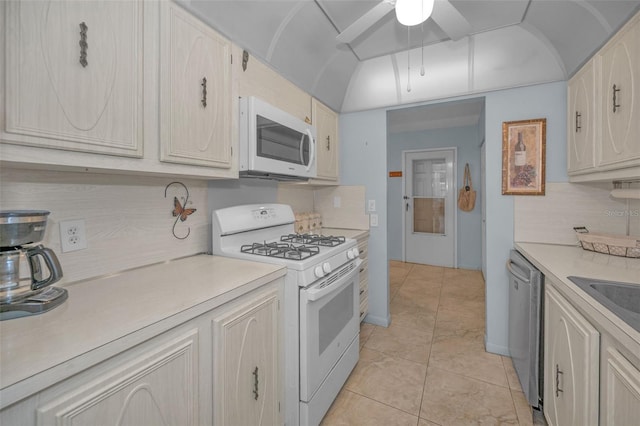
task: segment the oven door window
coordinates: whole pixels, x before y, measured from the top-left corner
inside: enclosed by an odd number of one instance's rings
[[[297,131],[261,116],[257,114],[257,156],[282,161],[287,163],[303,165],[308,165],[309,161],[309,155],[310,141],[308,135]]]
[[[306,290],[301,290],[300,305],[300,385],[301,400],[309,401],[353,340],[359,333],[359,290],[357,269],[353,273],[341,278],[336,290],[314,301],[308,300],[305,294]]]
[[[347,325],[355,313],[353,311],[353,305],[354,293],[351,283],[349,286],[341,291],[328,303],[321,308],[318,313],[319,332],[318,357],[321,357],[323,353],[329,345],[340,333]]]

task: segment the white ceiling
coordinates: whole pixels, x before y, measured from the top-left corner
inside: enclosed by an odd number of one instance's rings
[[[234,42],[337,111],[346,112],[450,97],[498,89],[567,79],[623,24],[640,8],[640,0],[450,0],[451,4],[466,18],[471,28],[470,34],[459,41],[451,41],[442,29],[430,18],[422,25],[411,27],[411,49],[408,49],[407,27],[399,25],[392,11],[349,45],[336,42],[336,35],[377,4],[378,0],[180,0],[184,6]],[[419,70],[424,58],[426,77],[420,77]],[[408,76],[412,79],[410,92],[406,90]]]

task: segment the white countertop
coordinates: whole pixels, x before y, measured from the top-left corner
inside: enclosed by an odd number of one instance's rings
[[[582,312],[587,315],[597,328],[601,328],[611,334],[634,353],[640,353],[640,333],[619,318],[567,278],[569,276],[577,276],[603,280],[618,281],[640,285],[640,259],[634,259],[607,255],[588,251],[576,246],[570,246],[534,243],[516,243],[516,248],[526,257],[548,278],[552,278],[553,284],[560,291]]]
[[[46,371],[47,380],[53,383],[118,353],[126,346],[131,346],[206,312],[232,299],[285,275],[286,269],[281,266],[207,255],[198,255],[182,259],[161,263],[95,279],[78,282],[65,287],[69,293],[68,301],[50,311],[39,315],[12,319],[0,322],[0,409],[32,389],[34,377]],[[74,358],[73,367],[59,368],[55,368]]]
[[[346,238],[350,238],[357,239],[361,237],[369,234],[368,230],[345,229],[341,228],[321,228],[321,235],[334,236],[342,236]]]

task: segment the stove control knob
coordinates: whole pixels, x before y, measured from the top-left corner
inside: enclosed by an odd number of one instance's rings
[[[315,267],[314,272],[314,273],[317,278],[322,278],[324,275],[323,267],[319,265]]]
[[[347,258],[351,260],[356,258],[359,256],[359,252],[357,248],[354,248],[347,251]]]
[[[322,266],[323,271],[327,274],[331,273],[331,265],[327,262],[325,262]]]

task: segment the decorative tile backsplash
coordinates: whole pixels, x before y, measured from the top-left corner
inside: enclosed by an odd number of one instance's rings
[[[615,199],[610,196],[611,184],[580,184],[547,182],[545,196],[516,196],[514,202],[514,240],[520,242],[534,242],[558,244],[579,245],[573,227],[584,226],[591,232],[618,234],[626,234],[628,218],[630,223],[630,235],[640,235],[640,200]]]
[[[207,251],[210,236],[207,203],[207,181],[181,180],[188,188],[189,197],[186,208],[199,207],[188,216],[188,221],[176,221],[174,196],[184,205],[186,197],[183,190],[171,186],[165,195],[165,187],[174,180],[170,178],[62,172],[31,171],[4,167],[0,172],[0,197],[2,210],[24,209],[50,210],[45,238],[42,244],[53,249],[60,261],[64,275],[62,284],[195,254]],[[59,221],[84,218],[88,245],[87,249],[65,253],[61,252]],[[182,237],[189,231],[188,239],[176,239],[172,230]]]

